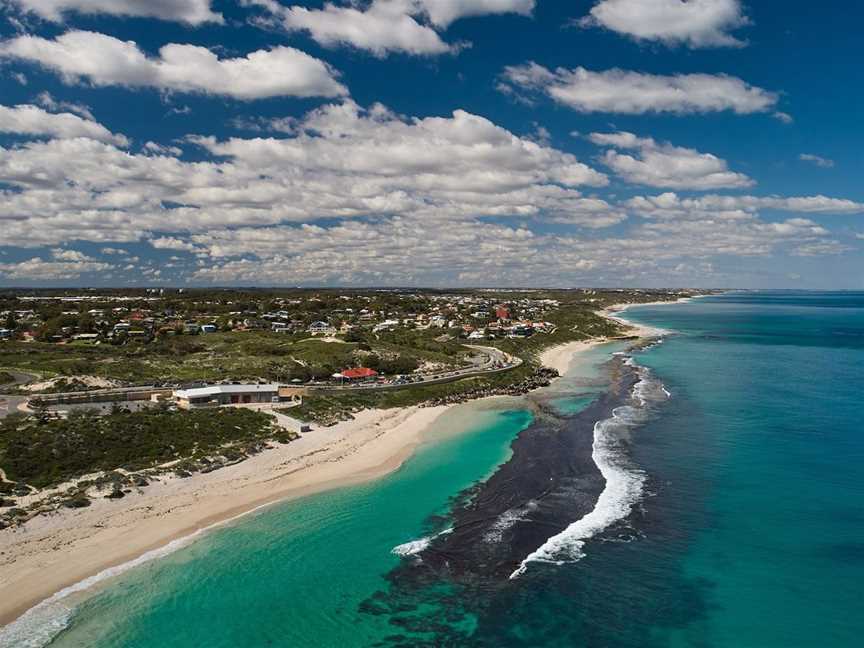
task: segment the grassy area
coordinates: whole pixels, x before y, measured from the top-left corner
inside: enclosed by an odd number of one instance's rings
[[[592,310],[576,305],[570,305],[550,314],[546,319],[556,325],[555,333],[538,333],[526,339],[504,339],[491,341],[487,343],[508,353],[525,358],[536,358],[545,349],[570,342],[600,337],[611,337],[623,334],[622,328],[610,320],[595,314]]]
[[[147,343],[130,342],[124,346],[61,344],[13,341],[0,346],[0,365],[25,371],[34,370],[47,377],[70,376],[88,374],[133,384],[180,383],[198,380],[208,381],[269,379],[286,380],[297,377],[305,381],[312,377],[326,377],[335,372],[373,360],[398,357],[412,362],[414,366],[427,360],[456,366],[465,350],[456,342],[435,342],[431,334],[419,331],[402,339],[392,334],[379,340],[372,336],[360,343],[328,342],[303,336],[291,336],[263,331],[250,331],[192,336],[170,336]]]
[[[239,458],[249,445],[271,439],[286,442],[294,437],[275,425],[270,415],[246,409],[220,408],[185,412],[151,409],[136,412],[116,411],[104,416],[86,412],[71,414],[68,419],[40,419],[36,417],[9,416],[0,423],[0,466],[5,472],[8,481],[25,483],[36,488],[44,488],[94,472],[116,470],[139,471],[172,461],[194,462],[213,456]]]

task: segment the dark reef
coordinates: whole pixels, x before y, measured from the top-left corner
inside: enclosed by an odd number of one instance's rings
[[[611,417],[614,409],[627,402],[639,375],[620,357],[615,357],[606,367],[611,373],[611,386],[584,410],[572,416],[561,416],[552,412],[549,406],[538,400],[539,416],[512,442],[512,457],[486,481],[463,493],[455,502],[447,524],[452,530],[435,538],[413,561],[407,559],[400,570],[426,571],[461,582],[507,579],[525,557],[548,539],[591,511],[604,487],[604,480],[592,458],[595,422]]]

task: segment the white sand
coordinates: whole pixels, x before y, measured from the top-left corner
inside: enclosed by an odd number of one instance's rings
[[[22,390],[35,393],[44,391],[53,388],[58,383],[64,380],[68,382],[76,381],[88,387],[95,388],[108,388],[119,387],[121,382],[96,376],[84,375],[74,375],[58,377],[39,382],[31,383],[21,386]]]
[[[596,338],[591,340],[576,341],[567,343],[547,349],[540,354],[540,361],[543,366],[555,369],[562,375],[566,373],[579,353],[582,353],[594,347],[609,341],[605,338]]]

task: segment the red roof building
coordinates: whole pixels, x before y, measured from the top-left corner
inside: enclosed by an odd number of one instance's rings
[[[341,372],[341,375],[344,379],[353,380],[368,378],[373,378],[378,376],[378,372],[372,369],[360,367],[345,370]]]

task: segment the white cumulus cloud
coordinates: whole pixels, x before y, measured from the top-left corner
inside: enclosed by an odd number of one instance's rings
[[[741,195],[737,196],[707,195],[696,198],[684,198],[671,191],[656,196],[637,196],[627,201],[624,206],[644,217],[673,220],[684,218],[713,218],[719,215],[725,218],[747,218],[762,209],[809,214],[855,214],[864,213],[864,204],[849,200],[833,198],[820,195],[791,197]]]
[[[29,35],[19,36],[0,43],[0,56],[36,63],[59,74],[66,83],[73,84],[86,80],[97,86],[151,87],[165,90],[230,96],[244,100],[280,96],[312,97],[317,96],[333,97],[347,94],[345,87],[336,80],[334,71],[325,63],[299,50],[281,46],[252,52],[243,58],[222,59],[205,47],[183,44],[169,44],[162,47],[157,58],[148,57],[134,42],[121,40],[100,33],[85,31],[69,31],[53,40]]]
[[[594,71],[581,67],[572,69],[559,68],[553,71],[531,62],[523,65],[506,67],[502,76],[501,90],[513,93],[523,91],[543,93],[559,103],[581,112],[603,112],[629,114],[662,113],[680,114],[731,111],[738,114],[746,114],[768,112],[776,106],[779,97],[776,93],[751,85],[738,78],[723,74],[696,74],[656,75],[618,69]]]
[[[231,226],[258,226],[337,219],[398,216],[443,221],[483,217],[545,218],[569,225],[600,228],[622,222],[624,214],[601,199],[583,195],[579,188],[607,185],[607,177],[570,154],[519,136],[482,117],[459,110],[448,116],[408,120],[377,104],[366,110],[349,101],[315,109],[298,121],[291,136],[218,139],[198,136],[189,139],[219,157],[212,161],[183,162],[170,147],[145,146],[143,153],[129,153],[111,144],[87,138],[34,141],[0,151],[0,183],[11,188],[0,191],[0,220],[5,220],[4,243],[29,247],[78,240],[104,243],[152,239],[158,245],[176,245],[177,234]]]
[[[602,155],[603,162],[619,176],[631,183],[657,187],[698,190],[749,187],[756,183],[745,175],[730,171],[725,160],[711,154],[658,142],[651,138],[641,138],[629,132],[595,133],[588,136],[592,142],[600,146],[613,147]],[[612,149],[637,150],[637,154],[624,153]]]
[[[35,257],[27,260],[15,263],[0,263],[0,276],[13,280],[36,281],[64,280],[75,279],[86,273],[97,273],[104,272],[114,267],[110,264],[89,260],[46,260]]]
[[[602,27],[640,41],[655,41],[670,45],[684,45],[694,48],[719,47],[740,47],[744,43],[728,32],[749,24],[739,0],[600,0],[580,22],[583,27]]]
[[[269,17],[257,21],[270,25],[278,25],[289,31],[306,31],[317,42],[326,47],[349,46],[370,52],[379,57],[395,52],[417,55],[437,55],[457,52],[464,47],[463,43],[450,44],[444,41],[437,31],[445,29],[454,21],[464,17],[506,13],[530,14],[534,7],[534,0],[373,0],[369,2],[351,2],[344,4],[326,2],[322,8],[310,8],[298,5],[286,6],[274,0],[242,0],[244,5],[263,8]]]
[[[420,3],[432,22],[437,25],[444,27],[461,18],[494,14],[514,13],[527,16],[532,14],[535,4],[535,0],[420,0]]]
[[[10,0],[24,11],[33,13],[47,20],[58,22],[63,21],[65,12],[75,12],[86,15],[101,14],[135,17],[150,17],[196,25],[208,22],[223,23],[223,18],[220,14],[212,12],[210,0]]]
[[[21,105],[10,107],[0,105],[0,132],[24,136],[44,136],[60,138],[84,137],[121,146],[127,146],[129,142],[125,136],[113,134],[101,124],[70,113],[63,113],[55,114],[33,105]]]
[[[351,6],[339,6],[328,3],[321,9],[309,9],[301,6],[283,7],[279,5],[272,8],[286,30],[292,31],[305,30],[319,43],[327,47],[347,45],[366,50],[380,57],[391,51],[405,52],[413,54],[441,54],[451,51],[451,46],[444,42],[433,28],[420,23],[405,10],[413,9],[413,3],[399,0],[377,0],[364,10]],[[269,1],[268,6],[277,4]]]

